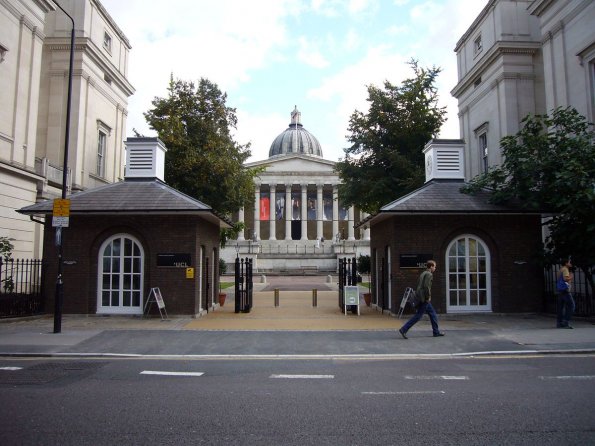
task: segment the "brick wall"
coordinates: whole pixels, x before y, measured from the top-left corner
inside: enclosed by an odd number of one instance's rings
[[[70,219],[70,227],[63,231],[64,261],[63,273],[64,281],[64,313],[95,314],[97,309],[98,273],[98,262],[100,246],[109,238],[120,233],[130,234],[138,240],[143,247],[145,258],[144,264],[143,305],[151,287],[159,287],[163,296],[168,314],[197,314],[200,309],[201,276],[199,256],[202,248],[209,259],[208,277],[211,285],[209,296],[209,306],[217,289],[217,267],[213,278],[213,266],[218,267],[219,226],[196,216],[179,215],[155,216],[144,215],[132,216],[85,216],[73,215]],[[47,284],[48,310],[52,311],[54,307],[54,295],[53,288],[56,282],[58,253],[55,244],[55,231],[51,226],[51,218],[46,225],[44,244],[44,258],[50,262],[47,274]],[[191,253],[191,266],[195,268],[194,279],[187,279],[185,267],[157,267],[157,257],[158,253]]]
[[[377,253],[378,261],[386,260],[386,247],[390,246],[392,263],[391,267],[392,281],[392,311],[397,312],[405,287],[410,286],[414,287],[422,269],[401,269],[399,263],[399,254],[420,254],[431,253],[438,266],[434,276],[432,295],[432,303],[438,312],[446,312],[446,269],[444,263],[448,246],[458,235],[471,234],[481,239],[488,247],[491,257],[491,286],[492,310],[497,313],[518,312],[533,312],[540,311],[542,307],[543,270],[539,261],[539,255],[541,247],[541,226],[539,216],[505,215],[476,216],[472,215],[431,215],[409,216],[404,215],[391,217],[371,226],[371,250]],[[380,281],[375,276],[374,284],[381,296]]]

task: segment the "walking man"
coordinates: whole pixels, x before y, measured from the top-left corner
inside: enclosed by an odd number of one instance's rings
[[[420,302],[416,314],[398,331],[404,339],[408,339],[406,334],[410,328],[420,320],[425,312],[428,314],[432,327],[434,337],[444,336],[444,333],[440,332],[438,326],[437,315],[431,303],[431,291],[433,276],[433,274],[436,268],[436,262],[433,260],[428,260],[426,264],[426,270],[419,276],[416,288],[416,292],[418,299]]]

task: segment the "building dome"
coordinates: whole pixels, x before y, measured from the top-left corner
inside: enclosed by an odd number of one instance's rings
[[[320,144],[316,137],[306,130],[301,123],[301,115],[296,106],[291,113],[291,122],[286,130],[277,136],[271,145],[269,152],[269,158],[278,156],[294,154],[303,154],[322,158],[322,152]]]

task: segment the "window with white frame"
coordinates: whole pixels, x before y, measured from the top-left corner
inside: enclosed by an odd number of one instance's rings
[[[487,173],[489,166],[488,137],[489,123],[485,122],[475,129],[474,133],[477,140],[477,159],[480,161],[474,166],[478,166],[479,170],[478,174],[479,173]]]
[[[481,162],[481,173],[487,173],[489,165],[488,162],[488,149],[487,136],[487,132],[481,133],[478,138],[479,152]]]
[[[107,136],[105,132],[99,129],[98,134],[97,156],[96,175],[100,177],[104,177],[105,173],[105,160],[107,144]]]
[[[106,50],[111,53],[112,47],[112,39],[109,33],[107,31],[105,32],[104,33],[104,38],[103,45]]]

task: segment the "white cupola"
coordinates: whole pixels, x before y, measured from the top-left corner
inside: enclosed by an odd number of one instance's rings
[[[426,182],[435,179],[452,179],[465,180],[464,167],[464,141],[460,139],[431,139],[425,146],[423,150],[425,157],[425,166]]]
[[[167,149],[161,140],[156,137],[129,137],[125,142],[127,151],[125,179],[140,178],[156,178],[164,182],[164,171],[165,155]]]

